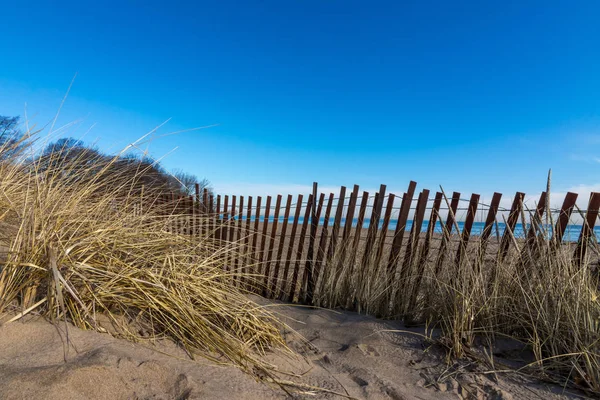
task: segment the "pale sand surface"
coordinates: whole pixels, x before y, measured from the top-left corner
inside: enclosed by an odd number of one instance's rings
[[[16,322],[0,326],[0,399],[237,399],[342,398],[330,393],[314,392],[290,396],[283,391],[259,382],[234,367],[221,367],[202,359],[192,361],[172,343],[136,344],[101,333],[80,330],[71,326],[68,331],[71,344],[65,357],[65,343],[64,324],[56,326],[38,318],[29,318],[26,322]],[[448,367],[440,349],[432,348],[418,335],[385,330],[408,330],[399,323],[379,320],[349,312],[336,312],[284,305],[254,298],[259,302],[271,306],[288,325],[302,335],[306,341],[286,328],[284,333],[291,348],[299,354],[297,358],[287,358],[277,354],[267,354],[266,358],[281,370],[297,374],[293,376],[281,374],[280,378],[306,385],[317,386],[358,399],[455,399],[459,398],[522,399],[563,399],[560,388],[511,374],[479,374],[483,369],[467,362]],[[412,332],[423,333],[423,328],[411,328]],[[502,353],[515,352],[509,345]],[[175,354],[177,358],[162,353]]]

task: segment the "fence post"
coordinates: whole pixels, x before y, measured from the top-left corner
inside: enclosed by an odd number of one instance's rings
[[[413,181],[410,181],[407,192],[403,194],[398,220],[394,233],[394,238],[392,244],[392,246],[388,260],[387,271],[387,278],[391,285],[395,281],[397,265],[399,261],[399,257],[406,228],[407,221],[417,183]]]
[[[369,192],[364,191],[362,196],[359,210],[359,214],[357,220],[357,225],[355,230],[355,234],[352,241],[352,247],[350,251],[349,259],[350,269],[349,276],[353,276],[355,272],[356,268],[356,263],[357,253],[363,231],[364,218],[369,197]],[[345,307],[347,310],[351,307],[355,300],[357,287],[352,287],[351,290],[352,295],[348,297]],[[350,282],[352,285],[352,280]]]
[[[271,196],[267,196],[266,200],[265,209],[265,213],[263,221],[263,227],[261,236],[260,249],[257,260],[258,262],[258,275],[263,274],[263,264],[265,256],[265,247],[267,240],[267,236],[269,219],[271,204],[271,200],[272,200]]]
[[[429,190],[425,190],[420,193],[418,197],[415,212],[412,223],[411,230],[408,240],[401,269],[401,280],[407,281],[410,276],[410,272],[413,267],[413,260],[415,251],[416,251],[420,234],[429,192]]]
[[[563,236],[565,231],[578,196],[576,193],[568,192],[563,203],[553,234],[552,240],[558,245],[562,244]]]
[[[246,222],[244,236],[244,258],[242,268],[242,273],[244,277],[242,284],[247,289],[249,288],[249,284],[247,275],[248,273],[248,263],[250,262],[249,257],[251,253],[250,244],[250,231],[252,212],[252,204],[253,200],[252,196],[248,196],[247,213],[246,218]]]
[[[514,198],[508,218],[506,222],[506,226],[502,238],[500,248],[500,259],[501,261],[505,259],[508,253],[512,239],[513,234],[515,226],[516,226],[521,209],[522,202],[526,194],[519,192],[517,192]]]
[[[470,237],[472,226],[473,225],[480,197],[480,194],[472,194],[470,200],[466,218],[465,223],[463,229],[461,240],[459,246],[456,257],[456,264],[459,268],[460,263],[466,252],[466,251]]]
[[[300,237],[298,243],[296,257],[292,279],[288,296],[288,301],[293,302],[297,284],[299,277],[300,261],[304,248],[304,243],[310,215],[312,204],[314,200],[312,194],[310,194],[307,201],[307,207],[305,212],[301,230]],[[303,288],[301,287],[299,292],[298,299],[303,299]]]
[[[234,278],[236,278],[241,282],[240,272],[241,272],[239,267],[241,262],[240,258],[242,257],[243,248],[241,244],[242,240],[242,228],[244,208],[244,197],[239,195],[239,200],[236,230],[234,240],[236,244],[236,250],[234,254],[235,260],[234,265],[234,269],[235,273]],[[235,218],[233,223],[236,223]]]
[[[600,193],[591,192],[588,204],[586,215],[579,238],[574,257],[577,264],[582,265],[585,258],[590,239],[596,222],[598,217],[600,206]]]
[[[311,278],[309,282],[312,282],[312,285],[310,301],[306,300],[307,304],[313,304],[313,299],[314,293],[319,277],[321,269],[321,264],[318,255],[318,248],[317,253],[316,261],[314,262],[314,266],[312,270],[312,274]],[[320,217],[324,203],[325,194],[321,193],[319,197],[318,207],[317,207],[315,219],[320,222]],[[312,256],[307,258],[306,268],[309,268],[308,264],[309,260],[313,260],[314,257]],[[315,232],[315,241],[317,235]],[[317,198],[313,196],[314,200]],[[320,233],[323,235],[323,232]],[[308,279],[308,277],[305,278]]]
[[[417,253],[419,240],[421,234],[422,226],[429,196],[429,190],[425,189],[419,194],[415,212],[415,216],[411,230],[411,235],[409,238],[409,243],[407,246],[407,252],[410,256],[408,260],[408,266],[412,267],[413,261]],[[404,314],[409,316],[407,318],[411,319],[414,315],[410,315],[414,309],[420,287],[425,271],[425,263],[421,264],[417,264],[417,272],[415,276],[415,281],[412,287],[412,292],[404,312]],[[407,259],[405,255],[405,264]]]
[[[316,275],[317,275],[314,279],[316,284],[321,271],[324,267],[324,261],[326,252],[327,242],[329,235],[328,229],[331,212],[334,200],[334,193],[330,193],[324,216],[324,220],[316,256]],[[321,193],[320,202],[323,203],[325,194]]]
[[[381,229],[379,245],[376,251],[375,264],[374,262],[375,268],[379,268],[379,265],[382,257],[389,224],[393,210],[393,206],[395,199],[395,194],[389,194],[385,212],[383,222]]]
[[[305,277],[307,280],[307,286],[306,299],[311,305],[313,296],[315,282],[313,282],[314,262],[313,258],[314,252],[314,243],[319,221],[317,220],[316,213],[316,201],[313,201],[313,204],[311,208],[311,224],[307,256],[305,267]],[[312,195],[315,200],[317,199],[318,183],[317,182],[313,182]]]
[[[286,258],[285,262],[284,271],[282,278],[282,287],[280,291],[280,294],[275,297],[284,300],[283,298],[286,294],[286,286],[288,278],[289,270],[295,242],[294,242],[301,211],[303,198],[303,194],[299,194],[296,203],[294,219],[290,236]]]
[[[546,193],[545,191],[541,193],[539,201],[536,208],[536,212],[533,219],[529,230],[527,235],[527,239],[530,243],[536,237],[537,231],[537,227],[541,223],[541,219],[546,208]]]
[[[280,240],[277,253],[273,274],[273,279],[271,289],[271,293],[273,298],[277,298],[277,286],[280,266],[280,262],[283,255],[283,250],[284,244],[286,237],[287,228],[293,196],[288,194],[284,212],[284,219],[282,223],[282,227],[280,235]]]
[[[282,197],[281,195],[277,195],[272,228],[271,231],[271,235],[267,249],[267,256],[264,261],[265,265],[264,282],[263,293],[263,297],[267,297],[269,289],[270,269],[271,265],[273,249],[276,236],[280,209]]]
[[[442,232],[442,240],[440,246],[438,257],[436,264],[435,273],[436,277],[440,271],[445,258],[446,248],[451,238],[451,234],[454,226],[455,217],[460,199],[460,192],[453,192],[451,201],[445,226]]]

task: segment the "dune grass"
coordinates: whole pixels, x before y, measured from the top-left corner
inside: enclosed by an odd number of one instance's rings
[[[178,234],[171,228],[179,216],[157,204],[158,190],[142,186],[145,168],[124,167],[120,157],[101,157],[92,151],[80,151],[67,157],[60,149],[44,157],[32,157],[31,151],[37,135],[29,135],[24,146],[0,163],[0,246],[5,252],[0,272],[0,314],[17,314],[12,320],[33,311],[56,322],[67,321],[80,328],[105,331],[98,315],[107,316],[115,325],[118,333],[130,339],[169,338],[188,350],[190,354],[200,354],[217,362],[233,364],[247,371],[268,371],[272,368],[259,355],[273,347],[287,350],[277,322],[271,313],[249,300],[243,291],[231,283],[237,273],[222,268],[228,253],[237,251],[234,246],[224,250],[207,237]],[[15,148],[0,148],[7,154]]]
[[[315,299],[317,305],[350,309],[384,318],[402,319],[411,324],[417,323],[439,328],[441,335],[436,341],[448,350],[449,360],[475,354],[471,350],[481,341],[492,344],[497,339],[511,338],[523,343],[523,348],[532,351],[536,360],[521,370],[558,384],[576,387],[594,395],[600,395],[600,311],[599,282],[596,269],[599,256],[598,245],[595,237],[591,242],[586,256],[580,259],[575,256],[575,243],[560,244],[547,238],[551,236],[531,212],[522,212],[520,224],[533,223],[537,228],[537,235],[527,242],[524,238],[511,238],[511,251],[506,258],[501,256],[498,245],[494,244],[496,253],[482,251],[482,244],[475,236],[459,263],[456,259],[457,243],[447,247],[439,267],[440,254],[434,251],[427,257],[421,257],[422,242],[410,263],[400,266],[393,277],[385,267],[385,260],[379,260],[375,253],[363,263],[347,250],[351,245],[352,238],[338,247],[330,262],[324,268]],[[553,225],[552,214],[548,207],[549,224]]]

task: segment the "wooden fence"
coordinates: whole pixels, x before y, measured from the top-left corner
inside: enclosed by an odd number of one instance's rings
[[[483,204],[478,194],[472,194],[466,199],[456,192],[448,195],[423,189],[416,193],[417,183],[411,181],[406,191],[400,195],[386,193],[387,187],[383,184],[376,193],[361,192],[356,184],[349,193],[346,187],[341,187],[339,193],[319,193],[317,183],[313,183],[313,192],[307,196],[248,197],[231,195],[213,196],[207,190],[188,197],[162,197],[160,203],[169,205],[169,212],[177,216],[171,229],[179,233],[208,237],[226,246],[234,244],[238,251],[232,252],[225,268],[255,275],[259,284],[250,285],[249,281],[237,282],[266,297],[315,305],[315,295],[324,279],[333,280],[339,278],[330,271],[345,268],[344,276],[364,275],[355,279],[368,279],[369,268],[377,269],[395,290],[408,279],[412,279],[410,288],[416,299],[426,264],[432,265],[433,273],[438,273],[444,263],[453,262],[459,264],[477,257],[481,260],[505,260],[509,257],[522,257],[524,246],[540,235],[547,235],[547,240],[556,245],[561,244],[574,210],[583,220],[577,241],[573,244],[574,260],[582,260],[591,255],[589,248],[597,252],[598,243],[593,231],[600,207],[600,193],[592,193],[585,211],[576,208],[577,193],[567,193],[560,209],[553,210],[548,207],[546,192],[542,193],[532,210],[525,206],[525,193],[516,192],[510,208],[501,208],[502,193],[495,193],[488,203]],[[352,308],[352,301],[345,305]]]

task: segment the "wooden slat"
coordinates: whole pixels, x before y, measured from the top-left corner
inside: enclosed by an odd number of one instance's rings
[[[334,200],[334,193],[330,193],[324,216],[324,220],[321,232],[316,258],[315,267],[316,265],[315,278],[315,283],[317,282],[319,277],[320,273],[324,267],[324,261],[326,252],[327,242],[328,237],[329,233],[328,228],[332,207]],[[323,204],[325,195],[326,194],[322,193],[319,200],[321,204]]]
[[[399,215],[396,228],[395,228],[392,246],[388,259],[387,268],[387,276],[389,282],[393,282],[395,279],[398,260],[402,246],[403,238],[405,233],[408,216],[417,184],[416,182],[410,180],[407,192],[403,194]]]
[[[496,223],[496,217],[501,199],[503,194],[495,192],[493,195],[492,200],[490,204],[483,231],[482,232],[478,249],[479,265],[485,257],[487,245],[495,223]]]
[[[309,238],[307,255],[306,260],[304,278],[308,281],[302,284],[304,288],[305,284],[307,288],[306,295],[310,297],[310,301],[311,303],[314,290],[314,282],[313,278],[314,264],[314,245],[319,221],[316,215],[316,202],[315,200],[311,209],[311,225]],[[313,190],[312,194],[314,199],[316,200],[317,196],[318,186],[318,182],[313,182]],[[317,206],[322,207],[322,203]]]
[[[545,191],[541,193],[539,201],[536,208],[536,211],[533,217],[533,220],[529,229],[527,236],[528,241],[532,241],[537,236],[537,230],[541,224],[543,215],[546,208],[546,193]]]
[[[243,262],[241,259],[243,252],[242,242],[243,234],[242,230],[243,226],[244,200],[244,196],[239,196],[239,203],[238,208],[237,219],[236,234],[234,240],[236,244],[235,248],[236,250],[234,253],[234,272],[235,270],[234,280],[238,279],[240,275],[240,263]]]
[[[293,196],[288,194],[286,204],[284,210],[284,219],[282,223],[282,227],[281,232],[279,238],[279,242],[278,249],[274,266],[273,276],[271,289],[271,293],[274,298],[277,298],[278,293],[277,290],[279,271],[281,265],[281,261],[283,256],[283,252],[284,244],[286,237],[288,223]]]
[[[233,257],[235,254],[235,246],[233,245],[234,241],[236,227],[235,226],[236,204],[236,195],[231,195],[231,210],[228,218],[226,222],[226,226],[228,231],[226,237],[228,244],[227,246],[232,250],[226,253],[227,265],[229,271],[233,271],[233,264],[234,262]]]
[[[307,257],[306,267],[311,274],[305,274],[306,285],[307,287],[306,296],[304,300],[307,304],[312,304],[315,290],[316,284],[318,280],[321,268],[318,258],[318,254],[317,255],[316,260],[313,261],[313,257],[311,253]],[[319,197],[318,205],[314,218],[316,221],[320,221],[320,217],[322,210],[325,196],[322,192]],[[317,231],[315,229],[314,236],[315,236],[313,240],[316,240]],[[313,198],[317,198],[313,194]]]
[[[257,280],[256,276],[259,272],[260,265],[259,262],[259,257],[257,253],[258,246],[257,242],[259,234],[259,228],[261,211],[261,207],[262,197],[257,195],[256,211],[252,238],[251,251],[251,262],[253,267],[252,272],[251,284],[249,284],[255,288],[252,289],[257,290],[256,284]]]
[[[251,228],[252,208],[253,198],[252,196],[248,196],[247,212],[246,217],[246,222],[244,232],[243,258],[242,273],[244,275],[243,284],[248,289],[248,280],[246,276],[248,272],[248,264],[252,262],[249,258],[249,255],[251,255],[251,250],[249,246],[250,244]]]
[[[196,219],[196,210],[194,200],[194,196],[189,195],[187,203],[188,205],[188,234],[191,235],[195,235]]]
[[[202,237],[207,237],[210,227],[208,224],[212,213],[212,204],[209,205],[209,201],[212,202],[212,196],[209,200],[209,195],[208,190],[206,187],[203,192],[202,213],[205,214],[201,217],[202,221]]]
[[[414,260],[416,256],[423,223],[429,197],[430,190],[425,189],[419,193],[414,217],[408,244],[407,245],[407,253],[410,254],[408,266],[412,266]],[[410,299],[409,300],[408,305],[405,309],[405,314],[409,314],[408,319],[413,318],[410,314],[415,308],[416,301],[425,270],[425,261],[421,264],[417,264],[417,269]]]
[[[442,240],[441,242],[435,269],[435,275],[438,275],[445,259],[446,253],[446,249],[450,240],[452,232],[454,225],[455,218],[458,206],[460,199],[460,192],[453,192],[452,198],[450,204],[448,215],[445,226],[443,230]]]
[[[352,229],[352,225],[357,203],[358,198],[359,186],[355,184],[351,193],[343,232],[342,241],[344,245],[342,248],[341,260],[345,260],[345,253],[348,248],[350,243],[348,241],[350,237]]]
[[[385,245],[386,237],[388,232],[389,224],[393,210],[393,206],[395,199],[395,194],[389,194],[385,212],[382,226],[380,231],[379,246],[378,246],[374,265],[379,266],[382,256]]]
[[[173,233],[177,233],[176,207],[175,197],[174,193],[170,193],[169,213],[169,217],[171,221],[170,224],[170,232]]]
[[[213,231],[213,235],[215,239],[220,240],[221,240],[221,225],[222,223],[220,206],[221,204],[221,195],[217,195],[216,207],[215,224]]]
[[[500,246],[500,259],[503,260],[508,254],[512,240],[514,229],[518,221],[522,206],[522,204],[525,194],[518,191],[515,195],[508,218],[507,218],[505,230],[503,234]]]
[[[574,258],[578,265],[582,265],[585,258],[592,233],[598,217],[600,206],[600,193],[591,192],[588,204],[585,218],[574,255]]]
[[[264,262],[265,266],[263,294],[264,297],[267,297],[269,293],[270,281],[270,271],[271,267],[273,250],[276,238],[279,215],[282,197],[281,195],[277,195],[275,209],[274,214],[274,218],[271,229],[271,234],[267,250],[267,257]]]
[[[297,246],[296,258],[291,282],[288,297],[288,302],[293,302],[295,295],[296,288],[299,277],[300,262],[304,248],[304,244],[312,205],[313,201],[313,197],[311,193],[308,198],[307,203],[306,209]],[[298,298],[301,299],[303,296],[303,289],[301,288]]]
[[[269,221],[271,203],[272,197],[267,195],[265,209],[265,213],[263,223],[261,238],[260,250],[257,259],[259,263],[258,265],[259,269],[259,274],[262,274],[264,277],[263,269],[264,271],[263,265],[265,257],[265,246],[267,242],[268,225]]]
[[[201,234],[201,224],[204,220],[199,216],[202,214],[207,214],[202,210],[201,203],[201,198],[200,187],[198,183],[195,183],[195,191],[194,214],[194,234],[198,236]]]
[[[462,234],[461,241],[458,248],[456,258],[456,264],[460,265],[461,260],[464,258],[470,237],[472,228],[475,218],[479,202],[480,196],[479,194],[472,194],[470,200],[467,212],[467,214]]]
[[[553,234],[553,240],[558,244],[562,243],[563,237],[565,231],[578,196],[576,193],[568,192],[563,203]]]
[[[411,266],[415,257],[417,250],[425,214],[430,190],[424,189],[418,196],[416,208],[410,235],[407,244],[407,249],[405,255],[404,262]]]
[[[354,276],[356,272],[356,261],[358,248],[360,244],[360,240],[363,233],[363,227],[366,210],[369,197],[369,192],[364,191],[361,200],[355,233],[352,242],[352,247],[351,247],[348,259],[349,267],[349,275]],[[351,291],[352,295],[348,297],[345,307],[347,309],[354,308],[354,304],[356,295],[356,287],[352,287]],[[354,284],[351,280],[350,284]]]
[[[229,215],[228,208],[229,196],[225,194],[224,198],[223,207],[223,216],[221,224],[221,236],[220,238],[224,245],[227,240],[228,236],[228,231]],[[227,261],[227,253],[225,257]]]
[[[296,204],[295,209],[294,219],[290,235],[288,248],[285,260],[285,264],[282,279],[282,286],[279,293],[276,297],[283,300],[287,293],[286,291],[286,287],[288,280],[289,269],[293,253],[298,222],[299,221],[302,205],[303,195],[299,193]]]
[[[371,217],[367,234],[367,237],[361,265],[361,275],[365,274],[368,267],[370,255],[374,243],[376,239],[379,226],[380,217],[386,190],[386,185],[382,184],[378,193],[376,193],[375,198],[374,204],[372,210]]]
[[[326,265],[331,262],[335,254],[339,237],[339,233],[345,200],[346,187],[342,186],[339,193],[338,201],[330,238],[330,242],[327,251]]]
[[[214,195],[212,194],[210,195],[209,212],[209,216],[210,214],[208,229],[207,234],[206,232],[206,237],[213,237],[214,239],[214,233],[216,216],[214,215],[214,211],[213,206],[215,205],[214,202]]]

